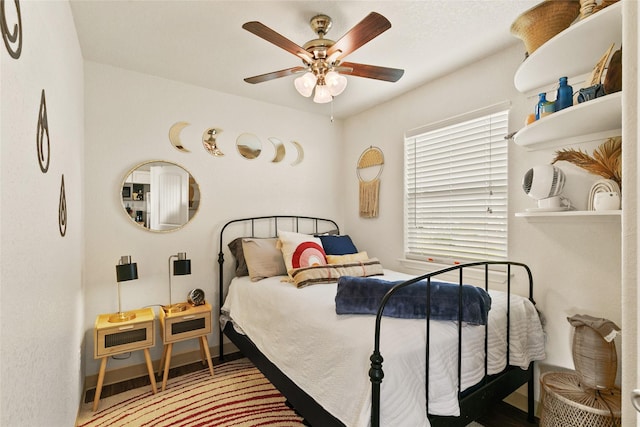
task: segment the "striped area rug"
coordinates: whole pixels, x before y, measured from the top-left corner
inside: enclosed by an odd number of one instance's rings
[[[215,366],[215,376],[211,377],[207,369],[177,377],[169,380],[165,391],[153,395],[149,386],[143,387],[102,399],[96,412],[91,411],[92,403],[82,404],[75,426],[82,427],[152,426],[156,427],[167,426],[199,427],[206,426],[231,426],[246,427],[253,426],[303,427],[302,418],[285,405],[285,399],[248,359],[245,358]]]

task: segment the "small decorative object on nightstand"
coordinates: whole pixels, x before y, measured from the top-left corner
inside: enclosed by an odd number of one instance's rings
[[[212,306],[206,302],[201,305],[191,306],[186,303],[182,303],[186,309],[180,312],[167,312],[163,309],[159,309],[159,317],[160,321],[161,335],[164,345],[163,353],[160,362],[158,375],[164,371],[161,391],[165,390],[168,377],[173,346],[173,343],[189,339],[199,338],[202,361],[208,365],[211,375],[214,376],[214,371],[208,344],[207,336],[212,330],[211,324],[212,314]]]
[[[139,350],[143,350],[153,393],[157,393],[156,382],[148,348],[154,346],[155,342],[154,313],[151,308],[133,310],[131,319],[112,323],[110,314],[99,315],[96,320],[94,330],[94,359],[102,358],[101,362],[93,406],[93,411],[97,410],[103,383],[107,361],[110,356]]]
[[[203,290],[198,288],[195,288],[190,291],[188,295],[188,299],[187,300],[190,305],[195,306],[201,305],[205,303],[205,295]]]

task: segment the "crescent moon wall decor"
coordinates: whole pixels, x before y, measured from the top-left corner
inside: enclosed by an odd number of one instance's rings
[[[208,128],[203,134],[202,142],[205,149],[208,153],[215,157],[221,157],[225,155],[217,146],[216,138],[222,131],[222,129],[216,128]]]
[[[50,146],[47,113],[44,88],[41,93],[41,99],[38,119],[36,141],[37,155],[41,171],[45,174],[48,170],[50,161]],[[45,149],[43,140],[46,134],[46,151]]]
[[[189,125],[189,123],[182,121],[174,124],[169,130],[169,139],[171,143],[178,151],[185,152],[191,152],[187,149],[182,145],[180,138],[180,133],[183,128]]]
[[[13,32],[10,32],[7,21],[7,17],[5,11],[5,0],[0,1],[0,28],[6,49],[12,58],[17,59],[20,57],[22,48],[22,31],[21,14],[19,0],[13,0],[16,7],[17,22],[13,28]],[[11,46],[15,44],[15,47]]]
[[[269,137],[268,140],[274,145],[275,153],[274,157],[271,162],[277,163],[283,160],[285,156],[286,152],[286,150],[282,142],[277,138],[273,137]]]
[[[292,139],[291,144],[293,144],[297,151],[297,158],[291,164],[291,166],[295,166],[299,164],[303,161],[304,157],[304,152],[303,148],[299,142],[293,140]]]
[[[58,218],[59,222],[59,231],[62,237],[66,236],[67,222],[67,212],[66,197],[66,193],[64,179],[64,175],[63,173],[61,180],[60,192],[59,203],[59,214]]]

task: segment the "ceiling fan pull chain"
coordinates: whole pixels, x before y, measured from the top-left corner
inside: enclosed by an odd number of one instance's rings
[[[334,97],[332,96],[330,104],[331,104],[331,111],[330,122],[333,123],[334,121],[333,107]]]

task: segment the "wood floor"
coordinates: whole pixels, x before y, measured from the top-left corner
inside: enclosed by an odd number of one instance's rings
[[[103,385],[100,398],[104,398],[133,389],[150,385],[150,380],[148,375],[114,384]],[[168,378],[172,378],[189,373],[198,371],[207,367],[203,361],[173,368],[170,368]],[[86,390],[84,402],[87,403],[93,401],[95,394],[95,388]],[[226,355],[224,362],[240,359],[244,356],[240,353]],[[217,357],[212,358],[214,367],[221,363]],[[162,381],[162,377],[155,376],[159,386]]]
[[[486,427],[510,427],[533,426],[539,425],[539,419],[536,418],[535,423],[529,423],[527,420],[527,413],[504,402],[500,402],[488,411],[488,414],[476,421]]]
[[[534,424],[528,422],[526,413],[506,403],[502,402],[496,405],[488,411],[487,415],[477,421],[485,427],[529,427],[539,425],[538,418]],[[150,385],[150,380],[148,376],[145,376],[114,384],[102,386],[101,398],[107,397],[133,389]],[[171,378],[200,370],[207,367],[200,362],[169,369],[169,378]],[[85,394],[85,403],[92,402],[95,395],[95,389],[89,389]],[[238,359],[244,356],[240,353],[237,353],[225,356],[225,362]],[[220,364],[217,357],[212,359],[214,365]],[[157,381],[162,381],[162,378],[156,378]]]

